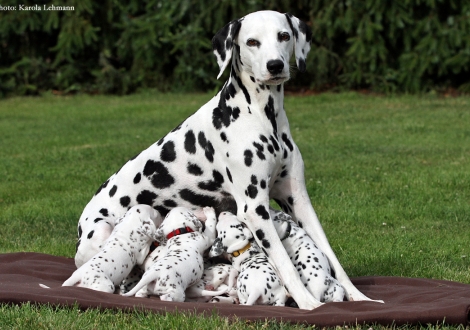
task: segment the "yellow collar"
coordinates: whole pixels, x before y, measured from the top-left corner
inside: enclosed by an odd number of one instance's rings
[[[233,251],[232,254],[233,257],[237,257],[244,252],[250,248],[251,244],[249,242],[245,247],[236,251]]]

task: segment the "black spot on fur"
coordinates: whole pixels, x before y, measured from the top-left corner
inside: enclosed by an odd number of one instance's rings
[[[198,134],[198,142],[201,148],[204,149],[206,148],[207,142],[204,132],[200,131]]]
[[[217,202],[217,201],[214,197],[200,194],[196,193],[193,191],[189,189],[182,189],[179,193],[180,197],[184,200],[194,205],[202,207],[209,206],[216,206]]]
[[[168,199],[169,200],[164,200],[163,203],[165,206],[172,208],[177,207],[177,203],[175,201]]]
[[[128,207],[131,201],[130,197],[128,196],[124,196],[120,198],[120,204],[124,207]]]
[[[266,181],[265,180],[261,180],[260,183],[260,187],[263,189],[267,188],[266,187]]]
[[[258,189],[253,185],[250,184],[247,189],[247,194],[250,198],[255,199],[258,193]]]
[[[269,96],[268,102],[266,105],[264,110],[267,117],[269,121],[270,121],[273,128],[274,133],[277,134],[277,124],[275,114],[273,97]]]
[[[270,138],[270,140],[275,150],[278,151],[280,150],[280,148],[276,138],[275,137],[271,135]]]
[[[264,147],[260,144],[256,142],[253,142],[253,144],[256,149],[256,153],[259,159],[261,160],[265,160],[266,158],[263,152],[264,151]]]
[[[140,182],[141,180],[141,174],[140,172],[136,174],[133,180],[133,183],[136,184]]]
[[[110,189],[109,194],[109,196],[112,197],[114,196],[117,190],[117,186],[116,185],[112,185],[114,186]]]
[[[146,177],[148,177],[154,187],[161,189],[168,188],[175,182],[174,178],[170,174],[167,168],[162,163],[158,161],[148,160],[144,168],[143,173]]]
[[[254,175],[252,175],[251,178],[251,182],[253,185],[257,185],[258,183],[257,177]]]
[[[291,142],[288,137],[286,133],[283,133],[282,135],[282,139],[287,147],[288,147],[291,152],[294,150],[293,144]]]
[[[225,133],[223,131],[220,135],[222,141],[227,142],[227,137]]]
[[[203,170],[197,165],[196,164],[188,163],[187,168],[188,173],[189,173],[196,176],[201,176],[203,174]]]
[[[244,155],[244,161],[246,166],[251,166],[253,161],[253,152],[250,150],[245,150]]]
[[[175,145],[173,141],[167,141],[163,146],[160,155],[161,160],[165,161],[166,162],[173,162],[176,158],[176,156]]]
[[[92,230],[92,232],[91,230],[87,236],[88,239],[91,239],[92,238],[94,234],[94,230]]]
[[[95,218],[93,222],[96,223],[105,219],[102,218],[96,218],[96,220]]]
[[[226,167],[226,171],[229,181],[233,183],[232,176],[230,170],[229,171],[228,167]]]
[[[104,216],[106,217],[110,215],[109,214],[108,209],[104,208],[100,209],[99,213],[100,213]]]
[[[214,160],[215,149],[213,147],[212,143],[209,141],[208,140],[205,150],[205,155],[208,161],[212,163]]]
[[[265,207],[263,205],[259,205],[255,210],[258,215],[262,217],[262,219],[267,220],[271,219],[270,218],[269,214]]]
[[[270,247],[270,244],[268,240],[264,239],[263,238],[262,243],[263,247],[267,249],[271,248]]]
[[[136,198],[137,203],[140,204],[153,205],[154,200],[157,198],[157,195],[151,191],[147,190],[144,190],[140,192]]]
[[[189,130],[185,135],[184,147],[187,152],[191,154],[195,154],[196,152],[196,138],[194,132],[191,130]]]
[[[258,229],[255,234],[256,234],[257,238],[260,240],[264,239],[265,235],[263,230],[262,229]]]
[[[291,196],[289,196],[287,200],[290,205],[293,205],[294,201],[293,197]]]

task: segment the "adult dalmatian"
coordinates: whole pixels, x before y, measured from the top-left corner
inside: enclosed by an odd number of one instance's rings
[[[304,182],[304,166],[300,152],[292,138],[283,104],[284,82],[290,78],[289,60],[294,51],[297,65],[300,71],[304,71],[306,55],[310,49],[311,31],[307,25],[294,16],[271,11],[259,11],[228,23],[212,38],[213,47],[220,69],[219,78],[231,61],[230,77],[218,94],[164,137],[129,161],[103,184],[85,208],[78,224],[79,239],[75,259],[76,265],[80,266],[92,257],[112,231],[115,220],[124,215],[129,208],[137,204],[150,204],[164,216],[173,207],[184,206],[193,208],[211,206],[219,213],[223,211],[233,211],[255,235],[256,240],[277,268],[283,282],[301,309],[313,309],[321,305],[305,288],[280,241],[270,218],[269,201],[273,199],[302,226],[327,256],[340,283],[344,286],[349,300],[370,300],[353,285],[333,252],[309,199]]]

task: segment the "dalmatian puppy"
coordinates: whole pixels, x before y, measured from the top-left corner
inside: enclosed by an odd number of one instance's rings
[[[103,245],[102,250],[74,272],[69,279],[64,282],[62,286],[75,286],[88,288],[99,291],[114,293],[116,286],[120,284],[130,273],[133,269],[135,265],[143,263],[145,258],[148,254],[151,242],[155,240],[157,228],[162,222],[162,218],[158,211],[147,205],[138,205],[131,208],[117,223],[112,233]]]
[[[331,276],[331,270],[328,260],[324,254],[302,228],[295,223],[290,216],[283,212],[270,209],[270,214],[277,232],[291,260],[298,272],[303,283],[316,299],[322,302],[342,302],[345,293],[343,288],[336,279]]]
[[[206,206],[203,210],[206,218],[204,232],[202,232],[202,223],[190,209],[183,207],[176,207],[170,211],[157,231],[156,237],[158,241],[166,246],[164,257],[158,259],[144,274],[140,282],[130,291],[123,296],[132,296],[145,297],[149,295],[159,295],[161,300],[181,302],[185,301],[185,290],[199,281],[202,277],[204,264],[203,254],[214,242],[216,235],[216,217],[214,209]],[[210,293],[204,291],[204,296]],[[219,295],[219,292],[214,292],[214,295]]]
[[[166,247],[161,245],[155,240],[150,247],[151,252],[150,252],[141,265],[136,265],[129,275],[121,282],[118,293],[122,295],[123,294],[128,292],[141,280],[142,276],[146,270],[150,269],[153,264],[160,258],[164,255]]]
[[[75,259],[77,267],[89,260],[109,233],[109,225],[135,204],[149,204],[165,216],[172,207],[181,206],[191,208],[211,206],[218,212],[229,211],[237,215],[253,234],[257,243],[280,272],[280,276],[300,308],[309,310],[322,305],[304,286],[276,232],[269,211],[270,199],[275,200],[313,239],[329,260],[338,280],[345,289],[348,300],[370,300],[354,286],[340,264],[329,243],[310,201],[305,185],[304,166],[301,153],[292,138],[284,105],[284,84],[290,77],[289,59],[295,54],[297,66],[303,72],[306,67],[306,57],[310,49],[311,31],[306,24],[294,16],[271,11],[259,11],[234,20],[218,31],[212,40],[213,50],[220,68],[219,76],[230,66],[230,76],[219,93],[165,136],[133,158],[101,185],[82,213],[78,225],[79,237]]]
[[[226,294],[230,297],[237,298],[236,287],[236,281],[238,274],[238,272],[232,265],[224,263],[218,263],[204,268],[203,274],[200,280],[195,284],[186,289],[186,301],[207,302],[214,299],[218,295]],[[216,289],[219,294],[213,294]],[[210,295],[206,295],[206,291],[209,291]]]
[[[228,253],[234,268],[239,271],[237,282],[237,291],[240,304],[249,305],[262,304],[280,306],[284,306],[287,299],[287,293],[277,274],[276,270],[269,262],[267,257],[261,250],[257,243],[253,240],[253,236],[249,229],[240,222],[237,217],[229,212],[224,212],[220,214],[216,229],[217,228],[218,236],[209,253],[210,257],[218,256],[224,253]]]

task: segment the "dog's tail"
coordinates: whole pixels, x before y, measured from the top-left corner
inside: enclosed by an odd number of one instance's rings
[[[136,285],[133,289],[126,293],[122,294],[122,295],[127,297],[132,296],[133,296],[141,289],[153,281],[155,281],[159,278],[160,274],[160,270],[158,269],[152,268],[148,270],[147,270],[142,277],[142,278]]]

